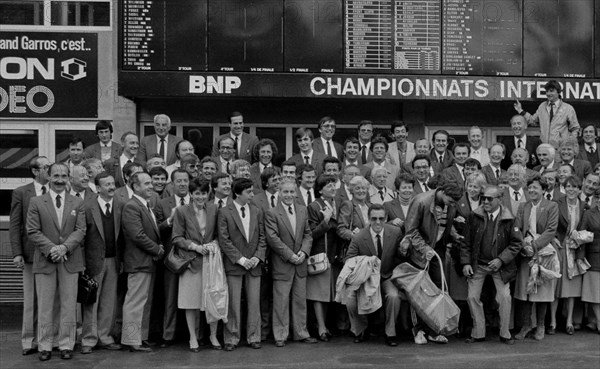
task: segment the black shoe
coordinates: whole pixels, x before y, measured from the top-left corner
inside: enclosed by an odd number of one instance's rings
[[[51,359],[51,351],[40,351],[38,356],[40,361],[46,361]]]
[[[72,359],[73,355],[73,354],[72,350],[61,350],[61,359],[68,360]]]
[[[157,343],[153,341],[147,340],[143,340],[142,343],[143,346],[150,347],[156,346]]]
[[[22,354],[24,356],[26,356],[37,352],[37,349],[31,348],[29,349],[23,349]]]
[[[121,350],[122,348],[123,347],[119,344],[115,343],[111,343],[105,345],[99,346],[99,348],[109,350]]]
[[[260,342],[251,342],[253,343],[249,343],[248,346],[253,349],[261,349],[261,345]]]
[[[129,351],[132,352],[152,352],[152,348],[141,345],[130,345],[129,347]]]
[[[322,334],[317,338],[320,340],[324,342],[328,342],[329,340],[328,334],[324,333]]]
[[[355,335],[354,342],[355,343],[360,343],[365,341],[366,340],[366,336],[365,336],[364,332],[358,335]]]
[[[317,339],[316,339],[312,337],[308,337],[306,338],[301,340],[298,342],[305,343],[313,344],[318,342]]]
[[[236,346],[232,344],[225,344],[224,346],[224,350],[227,351],[232,351],[234,350]]]
[[[91,354],[93,350],[91,346],[82,346],[81,350],[81,354]]]
[[[469,344],[474,343],[484,342],[485,340],[485,338],[478,338],[470,337],[465,340],[465,343]]]
[[[513,338],[513,337],[508,338],[500,337],[500,342],[509,345],[514,345],[515,341]]]
[[[394,347],[398,346],[397,338],[395,337],[387,337],[386,335],[385,342],[388,346]]]
[[[197,347],[190,347],[189,350],[194,353],[196,353],[200,352],[200,348],[199,346]]]
[[[285,341],[275,341],[275,346],[278,347],[284,347],[285,345]]]
[[[171,346],[174,342],[174,340],[163,340],[160,346],[162,348],[166,348]]]

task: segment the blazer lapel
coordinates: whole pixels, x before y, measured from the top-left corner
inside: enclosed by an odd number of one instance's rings
[[[58,219],[51,195],[48,192],[45,196],[44,194],[44,200],[47,208],[52,218],[57,229],[60,230],[61,228],[59,224]]]
[[[72,210],[73,209],[73,205],[72,201],[73,201],[72,197],[66,194],[66,191],[65,193],[65,197],[63,213],[62,220],[61,230],[65,227],[68,216]]]
[[[564,219],[566,224],[569,224],[569,222],[568,205],[566,200],[565,198],[565,201],[563,201],[559,202],[559,210],[560,216]]]
[[[376,247],[371,236],[371,234],[369,230],[367,233],[366,231],[366,239],[367,237],[366,243],[370,249],[372,253],[373,256],[377,256],[378,255]]]
[[[240,217],[239,213],[238,213],[235,205],[231,203],[228,207],[232,214],[232,216],[236,225],[240,231],[244,238],[246,238],[246,234],[244,230],[243,224]]]
[[[297,239],[298,223],[298,209],[300,208],[296,207],[296,232],[295,234],[291,224],[291,223],[284,207],[283,204],[278,204],[278,209],[279,215],[283,221],[289,233],[289,234],[293,236],[294,240]]]
[[[253,237],[254,233],[258,230],[257,221],[258,215],[256,214],[256,210],[251,206],[248,203],[249,212],[248,212],[250,217],[249,222],[249,233],[248,231],[249,236],[248,243]]]
[[[100,234],[103,241],[105,241],[105,238],[101,216],[99,207],[97,202],[95,201],[93,205],[91,205],[91,210],[93,219],[98,229]],[[119,235],[116,235],[115,239],[117,239]],[[114,200],[113,203],[114,205]]]
[[[142,203],[141,203],[139,199],[132,197],[137,201],[139,206],[141,207],[143,212],[145,212],[146,216],[150,218],[150,221],[152,224],[157,237],[160,239],[160,234],[154,217],[149,208]]]
[[[531,203],[527,202],[524,207],[524,211],[523,228],[524,229],[523,234],[525,235],[529,229],[529,221],[531,213],[532,207]],[[533,230],[534,232],[536,231],[534,230]]]

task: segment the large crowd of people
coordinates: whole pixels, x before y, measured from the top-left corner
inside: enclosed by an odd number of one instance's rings
[[[411,308],[404,291],[392,277],[397,266],[405,262],[427,271],[438,288],[447,282],[449,294],[462,309],[458,332],[469,344],[486,340],[486,327],[498,327],[500,342],[510,344],[522,339],[540,339],[559,330],[571,335],[583,326],[600,332],[600,165],[597,125],[580,127],[573,109],[560,99],[560,85],[552,81],[546,85],[547,99],[532,116],[515,102],[516,115],[507,118],[515,135],[486,149],[480,127],[470,127],[467,142],[455,142],[448,132],[440,129],[430,137],[408,142],[408,126],[400,120],[392,123],[390,131],[376,135],[372,121],[361,121],[354,136],[339,144],[335,139],[335,119],[326,116],[317,123],[318,138],[311,128],[301,127],[293,135],[299,152],[283,161],[273,140],[245,133],[242,113],[229,114],[230,131],[216,139],[210,155],[200,158],[193,143],[170,134],[171,119],[162,113],[154,117],[155,134],[140,138],[133,132],[124,132],[119,143],[112,140],[113,125],[105,120],[95,125],[99,142],[86,148],[79,137],[69,143],[69,160],[51,164],[45,156],[31,159],[32,182],[13,191],[10,218],[10,236],[15,265],[23,270],[24,309],[21,341],[24,355],[37,352],[41,361],[49,360],[57,347],[63,360],[72,358],[76,341],[85,355],[99,349],[150,352],[153,346],[169,347],[175,340],[189,337],[189,349],[197,353],[204,344],[215,350],[233,351],[243,342],[255,350],[271,337],[278,348],[293,340],[309,344],[328,341],[340,334],[352,334],[357,344],[381,332],[388,346],[398,346],[398,329],[412,332],[415,344],[448,343],[447,337],[431,327]],[[76,304],[81,273],[93,279],[98,286],[95,302]],[[540,125],[541,139],[527,134],[530,124]],[[188,332],[176,329],[183,315]]]

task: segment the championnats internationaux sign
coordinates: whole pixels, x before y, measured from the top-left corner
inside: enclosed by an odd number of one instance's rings
[[[97,71],[97,35],[89,33],[46,33],[0,32],[0,117],[20,118],[24,117],[35,118],[58,117],[80,118],[97,117],[98,106]]]
[[[121,71],[119,82],[119,94],[125,96],[171,96],[194,97],[219,96],[226,97],[291,97],[364,98],[422,100],[485,100],[489,101],[520,100],[536,100],[545,97],[544,84],[552,78],[526,77],[499,77],[411,75],[354,75],[275,73],[226,73],[136,72]],[[568,101],[585,102],[600,102],[600,80],[594,79],[556,78],[563,86],[562,97]]]

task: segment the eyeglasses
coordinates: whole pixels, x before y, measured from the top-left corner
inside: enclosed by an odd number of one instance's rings
[[[201,165],[199,164],[187,164],[188,167],[193,168],[201,168]]]
[[[370,220],[372,222],[383,222],[387,219],[384,217],[371,217]]]
[[[226,146],[222,146],[218,149],[223,150],[233,150],[233,147]]]
[[[336,128],[336,125],[326,124],[325,124],[321,126],[321,128],[326,129],[332,129]]]
[[[360,132],[366,133],[370,133],[374,131],[371,129],[360,129]]]
[[[487,196],[481,195],[480,197],[483,202],[488,201],[488,202],[492,202],[495,199],[501,197],[499,196]]]
[[[429,166],[415,166],[414,169],[416,170],[429,169]]]

